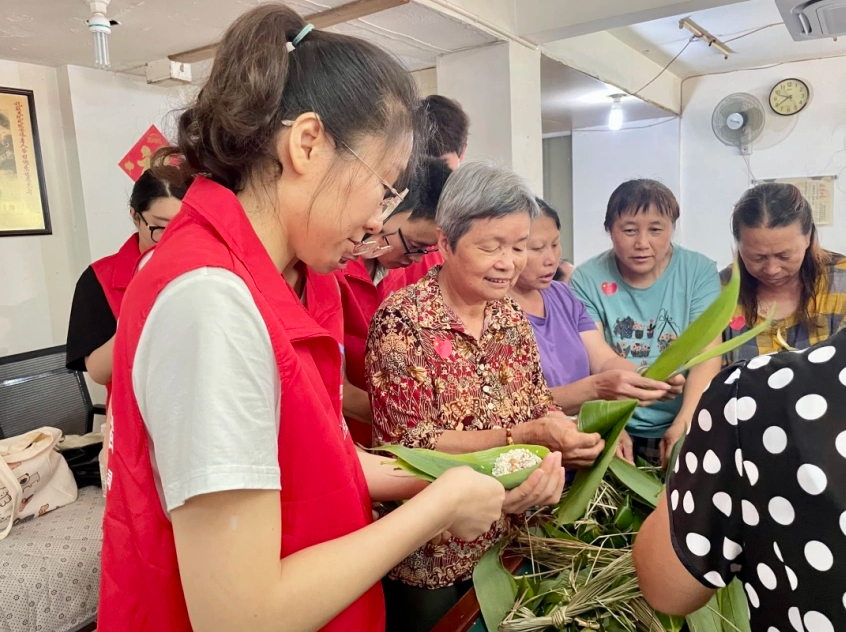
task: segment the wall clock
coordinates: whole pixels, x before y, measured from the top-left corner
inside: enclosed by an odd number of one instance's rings
[[[774,86],[771,91],[769,97],[769,102],[770,106],[775,113],[784,116],[791,116],[796,114],[803,110],[809,102],[810,94],[809,86],[802,80],[794,78],[789,78],[781,81]]]

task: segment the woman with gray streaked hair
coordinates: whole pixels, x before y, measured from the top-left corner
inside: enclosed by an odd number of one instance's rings
[[[470,543],[450,539],[425,545],[394,569],[385,583],[389,631],[428,631],[469,587],[474,565],[508,528],[509,514],[520,514],[531,506],[558,502],[564,482],[563,467],[589,467],[605,446],[598,434],[584,434],[556,408],[542,372],[538,350],[530,325],[519,306],[507,294],[527,263],[526,245],[532,221],[538,214],[538,205],[526,182],[512,171],[485,163],[467,163],[448,178],[437,211],[439,247],[445,263],[416,284],[395,292],[381,307],[371,323],[366,356],[367,379],[373,414],[373,445],[391,443],[452,453],[462,453],[515,444],[542,444],[554,451],[525,485],[524,502],[506,503],[503,518],[485,535]]]

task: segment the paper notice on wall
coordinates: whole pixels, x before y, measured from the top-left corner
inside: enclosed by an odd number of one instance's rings
[[[834,191],[836,176],[820,176],[816,177],[763,179],[753,183],[774,182],[791,184],[797,187],[811,206],[814,221],[817,226],[827,226],[833,224],[834,200]]]

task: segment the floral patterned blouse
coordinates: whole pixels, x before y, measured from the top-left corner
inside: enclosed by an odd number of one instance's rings
[[[487,304],[482,335],[479,340],[465,333],[463,324],[444,301],[438,281],[439,266],[416,284],[398,291],[385,301],[372,320],[367,346],[366,369],[373,415],[373,446],[388,443],[433,450],[441,434],[448,430],[467,431],[506,428],[541,417],[555,407],[541,369],[538,349],[529,323],[519,306],[509,298]],[[506,532],[508,519],[504,516],[488,533],[469,543],[454,539],[438,545],[428,544],[411,555],[391,572],[390,577],[414,586],[436,589],[469,579],[476,564],[484,554]]]

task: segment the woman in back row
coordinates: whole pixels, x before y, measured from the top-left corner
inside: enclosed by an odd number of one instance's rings
[[[732,215],[732,231],[737,244],[741,283],[739,303],[733,319],[723,334],[726,340],[742,335],[765,318],[771,306],[775,306],[772,326],[727,356],[726,363],[750,359],[762,354],[792,349],[804,349],[830,337],[843,326],[846,315],[846,256],[822,249],[810,206],[795,186],[781,183],[763,183],[747,191],[738,202]],[[724,284],[730,278],[731,268],[721,272]]]
[[[137,230],[116,253],[96,261],[85,270],[78,281],[74,294],[67,337],[66,362],[68,369],[87,372],[95,382],[109,387],[112,376],[112,353],[117,323],[124,294],[142,255],[150,250],[161,237],[165,228],[180,209],[186,188],[175,168],[165,167],[155,175],[149,169],[143,173],[133,187],[130,199],[130,216]]]
[[[632,180],[619,186],[610,197],[605,218],[605,227],[611,237],[612,249],[579,266],[570,278],[574,293],[581,300],[607,342],[618,354],[635,362],[640,370],[648,368],[658,357],[719,295],[720,285],[715,263],[704,256],[674,244],[672,238],[680,212],[675,196],[666,186],[653,180]],[[672,448],[690,424],[700,396],[720,367],[720,359],[715,359],[696,366],[688,373],[682,397],[637,408],[627,428],[633,440],[635,454],[653,463],[665,464]]]
[[[560,220],[556,211],[542,200],[537,199],[541,214],[532,224],[527,249],[527,264],[509,294],[526,313],[537,340],[543,372],[556,404],[567,414],[576,415],[583,403],[593,400],[637,399],[643,407],[661,400],[672,399],[682,391],[685,377],[678,375],[666,383],[648,379],[636,373],[637,365],[614,352],[607,342],[582,303],[567,285],[553,280],[560,260]],[[630,461],[634,460],[631,437],[624,432],[620,440],[617,454]]]

